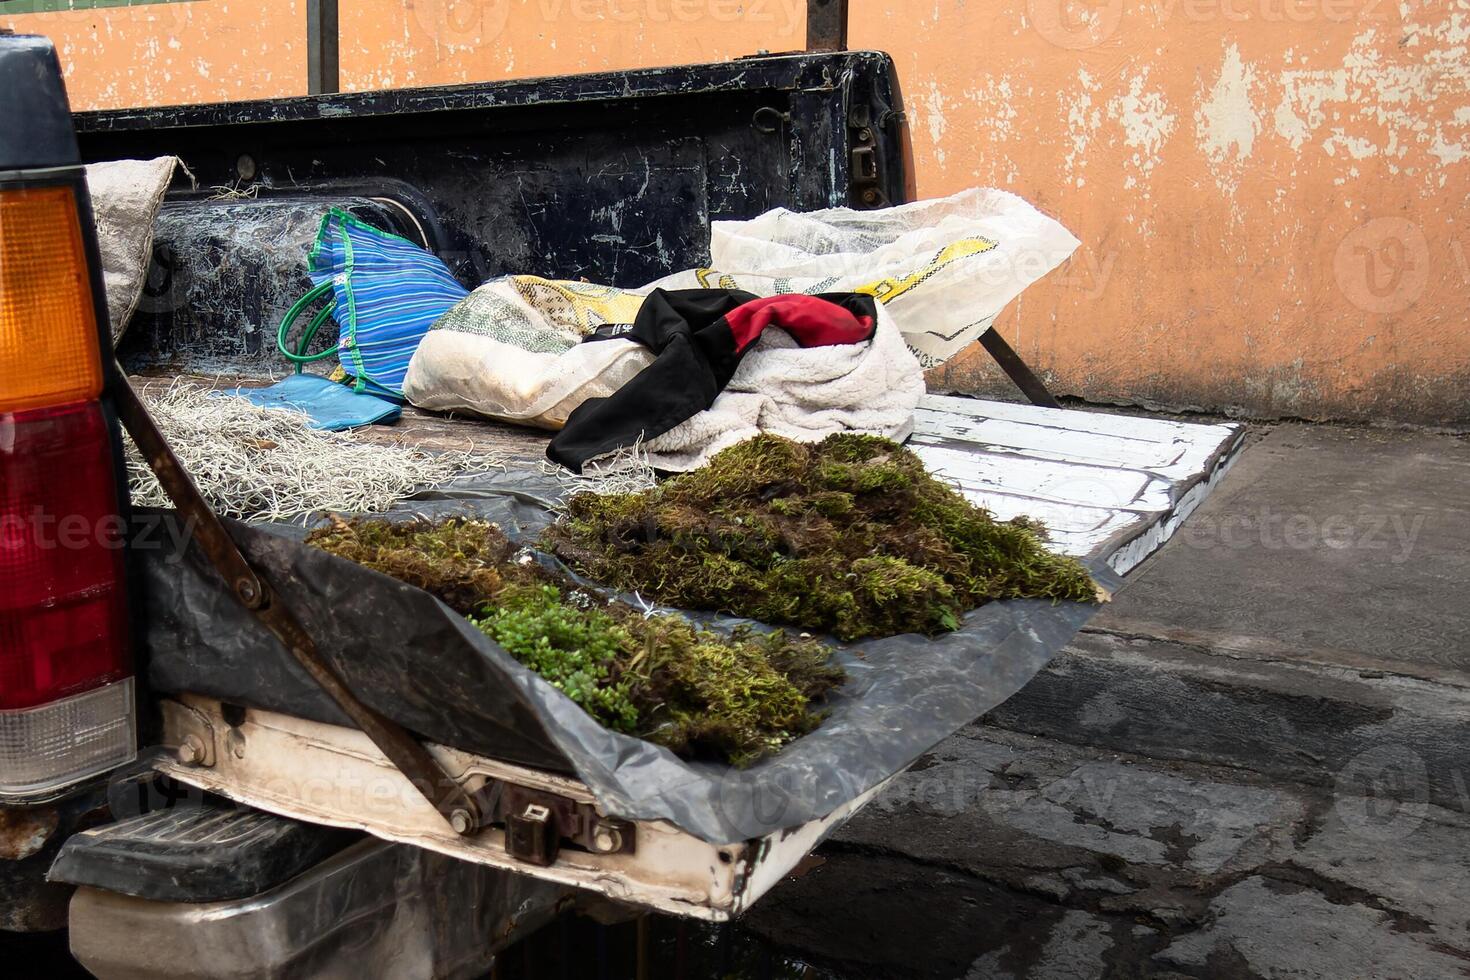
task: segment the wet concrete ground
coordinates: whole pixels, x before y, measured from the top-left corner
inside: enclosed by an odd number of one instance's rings
[[[1470,580],[1470,443],[1457,436],[1284,424],[1263,429],[1218,493],[1043,676],[985,721],[943,744],[822,850],[825,863],[767,897],[745,924],[753,933],[849,977],[1058,978],[1149,977],[1470,977]]]

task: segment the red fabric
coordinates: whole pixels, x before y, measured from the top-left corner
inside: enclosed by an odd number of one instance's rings
[[[787,331],[804,347],[832,346],[863,342],[871,337],[873,330],[872,317],[855,315],[836,303],[814,296],[799,294],[786,294],[753,300],[738,307],[724,317],[735,339],[736,353],[742,352],[759,337],[767,326],[777,326]]]

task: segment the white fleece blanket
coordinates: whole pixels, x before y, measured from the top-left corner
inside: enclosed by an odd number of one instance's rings
[[[879,305],[876,332],[870,343],[801,349],[785,331],[769,328],[742,360],[732,379],[708,410],[699,413],[664,434],[643,443],[650,463],[660,469],[683,472],[697,468],[721,450],[764,432],[811,443],[838,432],[862,432],[902,440],[912,432],[914,410],[925,390],[922,370],[884,306]]]

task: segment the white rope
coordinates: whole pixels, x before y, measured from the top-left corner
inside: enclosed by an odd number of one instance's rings
[[[575,474],[550,460],[542,459],[539,464],[540,472],[556,477],[558,482],[567,492],[567,497],[580,492],[588,492],[600,495],[636,493],[653,488],[659,482],[641,438],[636,444],[587,462],[581,474]]]
[[[140,392],[178,458],[210,504],[221,514],[254,522],[306,522],[312,513],[324,510],[351,514],[381,512],[407,495],[463,473],[480,472],[504,465],[505,457],[490,453],[445,452],[432,454],[412,448],[366,443],[347,432],[330,432],[310,428],[307,416],[290,410],[261,408],[239,397],[218,395],[203,387],[179,381],[167,389]],[[134,503],[143,507],[171,505],[142,456],[129,440],[126,445],[128,475]]]

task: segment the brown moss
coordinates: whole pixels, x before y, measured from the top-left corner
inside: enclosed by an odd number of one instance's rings
[[[1046,549],[1039,524],[1024,518],[1002,523],[929,474],[917,456],[886,438],[839,434],[813,446],[766,435],[718,453],[707,466],[639,494],[574,497],[564,518],[547,532],[545,544],[588,577],[677,606],[712,610],[829,632],[845,640],[907,632],[933,633],[957,627],[964,612],[991,600],[1028,597],[1087,601],[1095,598],[1095,586],[1079,562]]]
[[[816,728],[824,715],[819,706],[821,699],[846,678],[841,668],[829,663],[830,649],[814,641],[793,638],[783,632],[761,635],[744,629],[728,637],[696,628],[676,617],[634,617],[623,624],[640,649],[628,662],[624,674],[633,702],[639,706],[644,737],[687,757],[728,760],[738,766],[746,766]]]
[[[489,523],[451,519],[437,524],[423,521],[345,520],[333,515],[329,526],[313,530],[306,543],[432,593],[462,615],[474,615],[507,584],[502,567],[516,549],[497,526]]]

